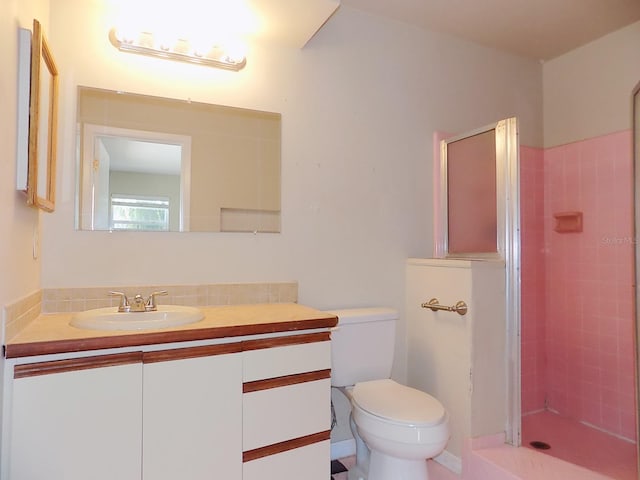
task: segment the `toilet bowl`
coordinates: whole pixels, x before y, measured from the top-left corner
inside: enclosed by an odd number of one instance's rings
[[[422,391],[397,383],[389,378],[393,354],[396,312],[390,309],[375,308],[332,311],[339,319],[338,326],[332,333],[332,384],[346,394],[351,404],[351,425],[356,445],[356,466],[349,471],[349,480],[426,480],[428,476],[426,460],[440,454],[445,447],[449,436],[449,417],[444,407],[437,399]]]
[[[388,480],[392,479],[423,480],[428,478],[426,460],[442,452],[449,437],[448,415],[439,401],[425,393],[387,379],[357,383],[351,392],[352,415],[358,434],[370,450],[370,454],[367,480]]]

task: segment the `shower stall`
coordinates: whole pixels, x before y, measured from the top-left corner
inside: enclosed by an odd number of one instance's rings
[[[637,480],[637,460],[635,346],[634,214],[632,132],[628,130],[545,149],[520,147],[521,231],[521,378],[522,446],[533,448],[620,480]]]
[[[484,129],[444,140],[444,133],[433,136],[441,146],[440,158],[434,163],[435,193],[435,258],[503,259],[505,271],[506,355],[507,392],[505,442],[533,449],[619,480],[638,479],[637,374],[636,269],[636,247],[634,196],[640,184],[640,168],[634,168],[633,142],[640,139],[638,127],[548,148],[517,147],[504,163],[475,146],[485,135]],[[451,235],[458,231],[449,224],[458,217],[450,212],[457,204],[448,186],[470,193],[471,199],[496,198],[497,216],[482,223],[495,234],[498,242],[488,241],[489,249],[474,244],[459,251],[452,249]],[[484,154],[496,164],[496,187],[487,193],[473,190],[485,176],[475,173]],[[476,200],[457,210],[462,213],[459,224],[481,231],[472,221],[482,217]],[[471,186],[454,179],[456,163],[470,159],[461,171],[471,178]],[[456,144],[464,142],[474,154],[455,150]],[[476,241],[480,234],[464,235]],[[495,141],[497,153],[502,143]],[[640,107],[634,109],[637,120]]]

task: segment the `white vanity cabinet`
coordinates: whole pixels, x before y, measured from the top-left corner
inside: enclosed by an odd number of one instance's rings
[[[241,416],[242,412],[242,361],[239,343],[80,358],[68,360],[15,365],[13,385],[9,480],[167,480],[171,479],[204,480],[214,476],[231,480],[240,480],[242,476]]]
[[[329,336],[328,332],[245,342],[243,349],[243,480],[260,480],[276,478],[280,480],[325,480],[330,477],[330,442],[329,438],[331,426],[330,401],[330,372],[331,358]]]
[[[276,478],[280,480],[325,480],[330,477],[330,332],[325,330],[234,338],[224,344],[217,340],[194,343],[173,343],[165,348],[155,345],[140,347],[140,351],[113,353],[61,359],[61,355],[11,359],[5,372],[12,377],[8,384],[8,420],[2,427],[9,446],[3,448],[2,480],[201,480],[217,478],[228,480],[262,480]]]
[[[142,366],[140,353],[132,353],[17,365],[14,369],[9,450],[8,478],[12,480],[112,480],[140,480],[140,453],[142,434]]]

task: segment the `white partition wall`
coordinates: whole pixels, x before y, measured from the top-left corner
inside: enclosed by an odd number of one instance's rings
[[[434,259],[409,259],[407,265],[408,379],[409,385],[433,395],[444,405],[450,416],[451,437],[447,446],[444,461],[455,469],[460,469],[463,443],[466,438],[494,434],[504,432],[507,418],[505,286],[505,267],[503,261],[489,261]],[[452,306],[463,300],[469,308],[465,315],[447,311],[434,311],[421,305],[436,297],[441,305]]]

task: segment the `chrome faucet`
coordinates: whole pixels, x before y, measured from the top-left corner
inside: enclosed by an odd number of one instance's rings
[[[155,298],[157,296],[165,296],[169,293],[165,290],[162,290],[151,293],[145,303],[144,307],[144,311],[155,311],[157,310],[157,306]]]
[[[151,293],[149,297],[145,300],[140,294],[136,294],[131,303],[125,293],[115,291],[109,292],[109,295],[114,296],[119,296],[120,300],[118,308],[118,312],[140,312],[157,311],[157,306],[155,296],[168,295],[167,290],[162,290]]]
[[[119,296],[120,298],[120,302],[118,308],[118,312],[129,312],[130,310],[130,306],[129,301],[127,297],[123,292],[112,291],[108,293],[111,296]]]
[[[130,312],[144,312],[145,310],[145,301],[143,297],[139,294],[137,294],[133,299],[130,305]]]

